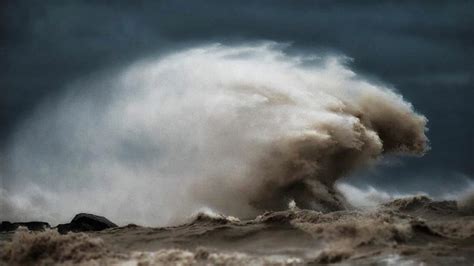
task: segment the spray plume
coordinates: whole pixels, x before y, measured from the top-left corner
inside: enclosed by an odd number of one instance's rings
[[[426,118],[414,112],[412,106],[399,95],[384,86],[372,83],[354,73],[344,63],[346,59],[334,56],[316,57],[299,57],[285,54],[279,45],[271,43],[256,45],[227,46],[215,45],[190,49],[157,59],[138,62],[112,77],[74,84],[70,93],[43,105],[18,131],[7,152],[9,160],[9,177],[1,194],[3,207],[9,210],[3,218],[43,218],[52,221],[67,221],[73,214],[83,211],[100,213],[120,223],[131,222],[153,225],[162,225],[187,216],[198,208],[207,207],[226,214],[242,217],[254,216],[265,210],[284,209],[292,199],[298,207],[327,211],[345,208],[344,200],[333,187],[335,181],[359,168],[369,166],[387,153],[421,155],[427,150]],[[31,201],[40,212],[30,212]],[[33,214],[42,216],[26,217]]]

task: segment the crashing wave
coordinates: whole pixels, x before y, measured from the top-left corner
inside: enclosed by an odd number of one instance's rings
[[[213,45],[189,49],[162,57],[135,63],[122,72],[100,81],[79,82],[71,86],[74,92],[47,103],[17,131],[9,149],[11,159],[8,197],[17,197],[11,201],[22,205],[9,207],[12,211],[36,205],[27,202],[40,202],[42,213],[62,221],[79,212],[100,213],[120,223],[164,224],[187,216],[205,205],[223,214],[241,217],[254,217],[266,210],[284,210],[291,199],[301,208],[325,211],[341,210],[345,207],[344,199],[333,187],[336,181],[358,169],[374,163],[385,154],[422,155],[428,148],[428,140],[425,134],[427,119],[414,111],[413,107],[394,91],[382,85],[373,83],[350,70],[342,57],[326,55],[321,57],[288,55],[279,44],[266,43],[259,45],[223,46]],[[5,213],[4,220],[15,214]],[[32,184],[34,190],[23,184]]]

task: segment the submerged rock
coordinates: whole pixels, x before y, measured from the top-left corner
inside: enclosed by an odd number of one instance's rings
[[[44,230],[51,227],[48,223],[44,222],[37,221],[27,222],[18,222],[12,223],[8,221],[3,221],[0,225],[0,232],[4,232],[13,231],[17,229],[18,227],[22,226],[28,228],[29,230],[36,231]]]
[[[70,232],[75,232],[96,231],[100,231],[105,229],[117,227],[117,225],[106,218],[102,216],[93,215],[93,214],[80,213],[75,216],[70,223],[66,224],[61,224],[57,226],[58,233],[64,234]]]

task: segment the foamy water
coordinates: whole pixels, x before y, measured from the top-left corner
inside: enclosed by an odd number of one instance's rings
[[[54,265],[58,264],[105,265],[284,265],[297,265],[339,263],[343,265],[433,265],[471,265],[474,260],[474,212],[458,207],[455,201],[434,201],[424,196],[397,199],[372,210],[350,210],[325,213],[311,210],[303,210],[292,204],[289,210],[274,212],[266,212],[252,220],[242,220],[207,211],[197,214],[185,224],[170,227],[154,228],[131,225],[96,232],[59,234],[54,228],[41,232],[31,232],[22,227],[15,232],[0,233],[0,265]]]

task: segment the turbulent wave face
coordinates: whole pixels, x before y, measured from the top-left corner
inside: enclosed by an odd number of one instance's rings
[[[156,225],[169,223],[205,206],[228,215],[247,217],[259,214],[263,210],[285,209],[291,199],[300,207],[327,211],[345,208],[344,200],[333,188],[335,181],[361,167],[366,167],[386,153],[422,155],[428,147],[425,134],[426,118],[416,113],[410,104],[392,90],[370,82],[351,71],[345,64],[345,59],[333,56],[315,57],[299,57],[285,54],[276,43],[248,46],[205,46],[186,50],[157,59],[138,62],[112,77],[74,84],[70,93],[58,100],[47,103],[19,129],[8,152],[10,180],[0,196],[9,217],[41,216],[54,221],[66,220],[79,211],[97,212],[121,223],[134,222]],[[41,211],[33,213],[31,206]]]

